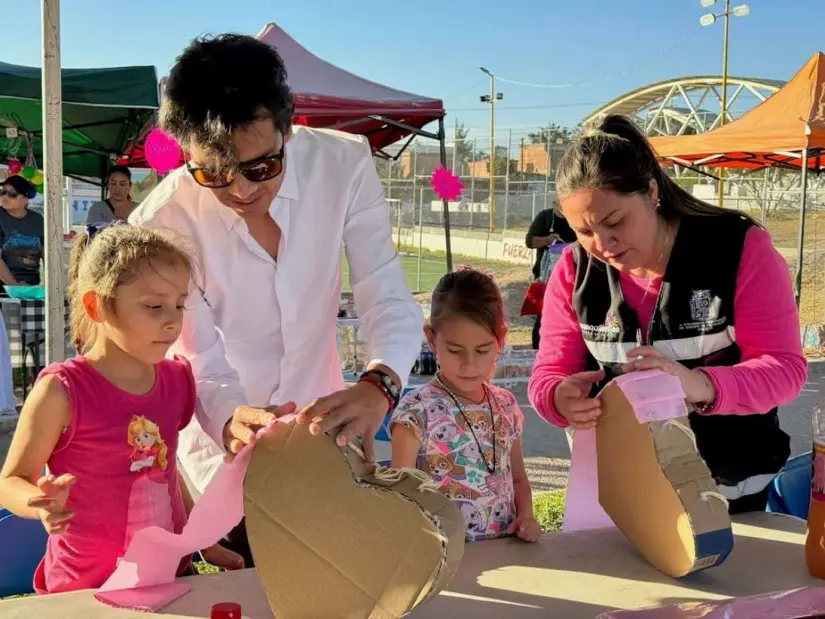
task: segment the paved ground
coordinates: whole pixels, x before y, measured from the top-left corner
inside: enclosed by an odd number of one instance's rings
[[[535,492],[564,488],[566,484],[570,454],[565,432],[542,421],[528,403],[526,390],[522,388],[515,393],[525,415],[524,448],[527,467]],[[809,366],[808,381],[801,396],[792,404],[783,408],[780,413],[782,427],[791,436],[793,453],[798,454],[811,449],[811,413],[815,404],[825,396],[825,362],[812,362]],[[0,421],[0,461],[4,460],[11,435],[11,424]]]

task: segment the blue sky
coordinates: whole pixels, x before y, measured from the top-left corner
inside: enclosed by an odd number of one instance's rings
[[[698,22],[705,9],[695,0],[346,0],[140,0],[63,0],[61,8],[63,65],[69,67],[153,64],[163,76],[187,41],[198,34],[231,31],[254,34],[272,20],[317,55],[365,77],[402,89],[444,99],[451,125],[455,118],[485,133],[489,111],[477,98],[488,90],[488,81],[477,68],[484,65],[505,79],[542,84],[577,84],[567,88],[536,88],[498,83],[505,97],[497,113],[498,129],[519,131],[548,122],[574,124],[600,104],[632,88],[675,76],[721,72],[722,23],[703,29]],[[730,74],[787,79],[816,51],[825,46],[825,7],[822,0],[747,0],[752,14],[731,22]],[[36,66],[40,64],[40,3],[33,0],[0,0],[0,14],[5,15],[0,61]]]

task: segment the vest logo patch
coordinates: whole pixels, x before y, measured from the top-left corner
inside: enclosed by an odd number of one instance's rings
[[[712,329],[726,322],[724,318],[720,319],[721,299],[717,296],[713,296],[710,290],[694,290],[691,295],[690,306],[691,323],[681,327],[696,328],[705,331]]]
[[[607,314],[603,325],[593,325],[579,324],[585,339],[597,341],[613,341],[621,335],[621,324],[617,316],[612,311]]]

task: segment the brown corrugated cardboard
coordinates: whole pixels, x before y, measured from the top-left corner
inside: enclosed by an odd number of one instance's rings
[[[632,406],[619,385],[611,383],[600,394],[603,412],[596,431],[600,504],[628,539],[652,565],[667,575],[679,577],[720,564],[732,550],[733,538],[726,504],[719,494],[709,470],[699,454],[686,417],[664,421],[639,422]]]
[[[458,508],[418,471],[379,469],[367,463],[355,447],[338,448],[331,437],[313,437],[307,427],[294,424],[277,424],[256,444],[244,485],[246,526],[259,577],[274,615],[281,619],[397,619],[445,587],[456,571],[464,550],[464,523]]]

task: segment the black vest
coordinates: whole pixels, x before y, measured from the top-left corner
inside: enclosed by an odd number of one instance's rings
[[[740,361],[740,350],[735,341],[734,308],[737,275],[746,233],[752,223],[734,214],[715,217],[686,217],[681,222],[663,280],[655,312],[643,341],[689,368],[704,366],[732,366]],[[733,486],[755,475],[777,473],[790,455],[790,438],[780,429],[776,407],[769,411],[754,411],[753,415],[701,415],[691,412],[689,419],[700,452],[718,484]],[[605,368],[606,381],[594,387],[594,393],[620,372],[628,350],[638,345],[639,323],[635,312],[624,302],[618,271],[586,253],[581,246],[575,245],[574,250],[576,277],[572,299],[588,349],[588,369]]]

